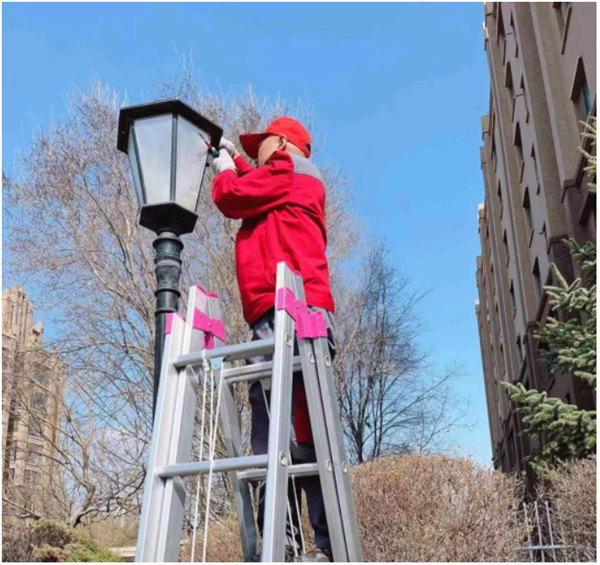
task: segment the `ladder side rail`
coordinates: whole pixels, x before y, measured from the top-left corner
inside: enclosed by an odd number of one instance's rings
[[[270,417],[268,443],[268,465],[267,469],[263,535],[262,562],[284,562],[287,501],[288,491],[288,472],[291,461],[290,454],[292,387],[292,371],[294,352],[294,337],[295,323],[291,315],[284,310],[275,310],[275,347],[273,359],[273,370],[271,384]],[[277,264],[276,289],[293,288],[295,276],[284,262]]]
[[[315,450],[329,533],[332,546],[333,557],[336,562],[348,562],[348,558],[338,498],[336,490],[336,481],[333,473],[332,458],[326,426],[322,399],[313,350],[312,340],[298,338],[298,344],[309,412],[311,428]],[[305,293],[301,275],[295,275],[294,294],[297,300],[305,301]]]
[[[198,370],[190,365],[179,371],[177,382],[177,397],[174,418],[174,425],[168,464],[172,465],[190,463],[198,398]],[[178,561],[180,551],[188,483],[184,476],[175,476],[166,480],[164,504],[162,509],[161,526],[158,548],[157,560],[170,562]],[[208,297],[198,286],[192,286],[189,291],[186,323],[183,338],[182,355],[203,350],[204,332],[194,327],[195,310],[205,309]]]
[[[237,470],[229,473],[234,495],[236,510],[240,531],[243,554],[246,561],[252,559],[258,552],[258,536],[255,523],[250,488],[248,482],[239,479]],[[225,379],[226,370],[230,370],[231,362],[225,362],[223,370],[218,377],[226,380],[221,384],[217,381],[216,386],[221,388],[221,421],[223,429],[223,436],[228,458],[240,458],[244,456],[242,445],[239,416],[235,399],[233,384]],[[204,313],[214,320],[222,320],[219,299],[215,296],[209,295]],[[225,345],[220,339],[214,336],[214,344],[217,349]]]
[[[144,496],[139,528],[135,558],[136,562],[157,562],[158,539],[161,528],[161,514],[164,498],[166,481],[156,474],[157,468],[168,463],[169,450],[173,432],[176,426],[174,418],[177,390],[174,385],[178,375],[178,371],[173,365],[173,360],[181,354],[184,329],[184,321],[179,315],[169,314],[167,321],[167,328],[168,332],[165,338],[163,358],[151,443],[144,488]]]
[[[349,560],[354,563],[363,561],[359,532],[349,472],[350,467],[347,458],[341,424],[340,414],[329,347],[327,338],[321,337],[312,340],[316,358],[316,363],[320,387],[324,410],[326,427],[333,459],[333,470],[337,485],[337,491]]]

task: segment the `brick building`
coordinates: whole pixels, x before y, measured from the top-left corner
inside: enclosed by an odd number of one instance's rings
[[[4,291],[2,297],[2,442],[3,464],[3,496],[16,504],[4,506],[4,512],[22,515],[17,509],[21,507],[45,516],[51,515],[60,490],[58,470],[54,460],[57,454],[55,447],[60,440],[61,411],[60,406],[64,384],[65,366],[54,351],[47,351],[42,347],[43,333],[43,323],[33,323],[33,306],[22,287],[13,287]]]
[[[491,88],[488,114],[482,118],[483,145],[480,154],[485,190],[485,203],[479,206],[478,223],[482,251],[475,264],[479,299],[476,304],[494,464],[504,470],[525,471],[523,459],[532,449],[526,436],[520,436],[521,424],[502,381],[519,382],[584,408],[593,408],[595,397],[582,382],[565,375],[556,375],[540,363],[533,332],[547,318],[550,308],[543,286],[552,283],[551,263],[555,263],[569,281],[579,274],[563,241],[570,236],[581,243],[596,240],[595,195],[588,191],[589,176],[583,170],[586,163],[580,151],[582,124],[596,113],[596,3],[484,2],[484,44],[488,59]]]

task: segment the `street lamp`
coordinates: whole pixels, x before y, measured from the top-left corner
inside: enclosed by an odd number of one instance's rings
[[[197,218],[196,211],[209,150],[208,144],[218,148],[223,130],[178,99],[127,107],[120,109],[117,149],[129,155],[136,194],[140,209],[139,224],[158,234],[153,243],[155,251],[155,272],[157,281],[155,318],[156,322],[153,412],[156,405],[164,341],[165,326],[167,314],[178,310],[182,242],[179,236],[193,231]]]

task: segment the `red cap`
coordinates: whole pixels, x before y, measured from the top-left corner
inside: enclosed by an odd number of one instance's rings
[[[251,159],[258,159],[258,147],[263,140],[271,135],[285,136],[287,140],[299,148],[307,158],[310,156],[311,146],[311,138],[308,132],[301,123],[292,118],[286,117],[281,117],[273,121],[266,129],[264,133],[244,134],[239,136],[240,142],[244,150]]]

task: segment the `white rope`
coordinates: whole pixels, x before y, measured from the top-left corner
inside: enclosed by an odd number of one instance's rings
[[[217,393],[217,400],[216,413],[214,413],[214,425],[212,425],[213,421],[213,418],[211,417],[211,430],[213,432],[209,446],[209,462],[208,489],[206,497],[205,523],[204,530],[203,553],[203,558],[202,562],[205,563],[206,561],[208,538],[208,529],[210,510],[210,503],[214,462],[214,458],[216,447],[216,443],[218,427],[218,419],[220,407],[221,395],[223,380],[223,364],[221,364],[221,369],[219,379],[219,385]],[[213,415],[212,409],[213,407],[213,397],[214,385],[211,388],[211,415]],[[214,383],[213,379],[210,380]]]
[[[212,482],[218,427],[218,419],[220,407],[223,379],[223,365],[221,365],[217,395],[216,411],[214,411],[214,374],[211,366],[206,357],[206,350],[202,350],[203,383],[201,432],[199,461],[203,461],[207,387],[208,379],[210,378],[209,444],[208,458],[209,462],[208,482],[206,496],[204,524],[203,553],[202,562],[206,562],[208,542],[208,536]],[[199,474],[198,478],[194,519],[191,557],[190,562],[195,562],[195,554],[201,486],[203,476]],[[305,542],[296,487],[295,478],[291,477],[299,526],[303,554],[306,550]],[[286,493],[287,510],[294,554],[298,558],[298,549],[295,537],[295,531],[290,503]],[[261,385],[264,400],[268,418],[270,422],[270,412],[265,390]]]
[[[294,526],[292,517],[291,506],[289,502],[289,498],[286,490],[287,510],[290,530],[292,538],[292,546],[294,551],[295,557],[298,557],[298,550],[296,542],[295,535]],[[264,388],[261,383],[261,389],[262,391],[266,409],[269,422],[270,422],[270,411],[269,406]],[[302,531],[302,526],[301,519],[299,513],[298,514],[299,527],[303,546],[304,546],[304,537]],[[298,501],[296,498],[296,507],[298,512]],[[294,493],[296,496],[295,488],[294,484]],[[291,461],[291,453],[290,455],[290,463]]]
[[[207,385],[207,380],[211,371],[210,366],[205,356],[206,351],[205,348],[202,352],[203,393],[202,394],[202,416],[200,440],[199,454],[198,461],[203,461],[204,443],[205,417],[206,412],[205,407],[206,403]],[[195,562],[195,552],[198,524],[198,519],[200,499],[200,492],[203,475],[198,475],[197,480],[197,486],[195,510],[194,519],[192,545],[190,561],[191,563]]]

